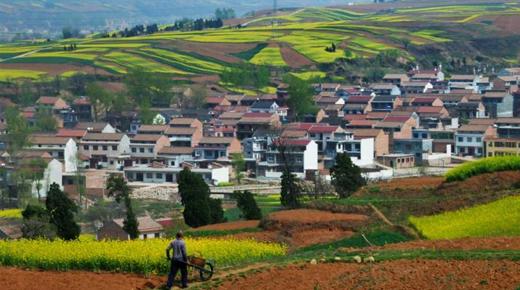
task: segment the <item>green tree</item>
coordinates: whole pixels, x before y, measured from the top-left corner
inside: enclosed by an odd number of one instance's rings
[[[26,208],[22,212],[23,221],[22,228],[22,234],[24,238],[29,239],[52,239],[56,237],[56,227],[49,222],[49,216],[48,212],[45,208],[40,205],[32,204],[28,204]]]
[[[237,202],[237,206],[241,212],[241,217],[250,220],[258,220],[262,218],[262,214],[253,195],[250,191],[235,191],[233,194],[233,198],[235,198]]]
[[[306,81],[289,75],[285,77],[285,82],[289,85],[288,92],[289,97],[287,102],[294,119],[296,120],[300,120],[307,114],[314,114],[318,111],[313,97],[314,91],[310,83]]]
[[[60,188],[58,184],[52,183],[48,192],[46,200],[46,207],[49,214],[49,220],[56,228],[58,237],[65,240],[74,240],[78,238],[80,233],[80,228],[74,219],[74,215],[77,211],[77,207]]]
[[[179,192],[181,197],[181,201],[184,206],[183,216],[186,224],[192,227],[198,227],[213,223],[218,223],[223,221],[223,212],[221,202],[210,198],[210,191],[208,186],[201,175],[192,172],[187,167],[180,172],[178,181],[179,187]]]
[[[331,169],[332,183],[340,197],[345,198],[349,196],[362,186],[366,184],[365,180],[361,174],[361,169],[353,163],[350,157],[347,153],[341,153],[336,156],[335,165]]]
[[[124,220],[124,224],[123,229],[129,235],[131,239],[135,239],[139,237],[139,233],[138,228],[139,224],[133,210],[130,195],[131,191],[124,177],[120,175],[112,174],[107,181],[107,188],[109,197],[114,197],[117,203],[124,202],[126,209],[126,216]]]
[[[231,164],[234,171],[237,182],[240,184],[244,174],[243,173],[246,167],[246,163],[244,159],[244,157],[242,153],[235,153],[231,154]]]
[[[56,132],[57,124],[57,122],[53,115],[51,110],[49,109],[39,108],[35,115],[35,122],[34,127],[37,131],[42,132]]]
[[[129,70],[124,80],[124,83],[129,94],[140,108],[144,106],[156,106],[169,107],[173,96],[172,88],[173,86],[173,82],[170,77],[164,74],[160,74],[147,71],[142,68],[135,68]]]
[[[110,92],[102,87],[96,83],[89,83],[86,88],[86,94],[89,98],[92,105],[93,110],[94,120],[97,121],[100,114],[103,110],[106,116],[107,111],[111,106],[114,97]]]
[[[283,173],[281,177],[281,203],[284,207],[291,208],[297,208],[301,205],[299,199],[300,189],[296,180],[296,176],[289,171],[289,169],[284,169]]]

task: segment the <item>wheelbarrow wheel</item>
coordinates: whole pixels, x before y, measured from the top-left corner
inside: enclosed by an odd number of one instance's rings
[[[200,275],[200,279],[203,281],[208,281],[213,275],[214,271],[214,267],[212,263],[208,262],[206,262],[203,268],[199,270]]]

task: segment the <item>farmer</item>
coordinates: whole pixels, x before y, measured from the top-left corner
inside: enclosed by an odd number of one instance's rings
[[[166,255],[168,260],[171,260],[171,268],[168,277],[167,285],[168,289],[172,287],[179,268],[181,273],[181,278],[182,288],[187,288],[187,258],[186,245],[183,239],[183,232],[179,231],[176,235],[176,240],[171,241],[166,250]],[[170,252],[173,248],[174,255],[171,259]]]

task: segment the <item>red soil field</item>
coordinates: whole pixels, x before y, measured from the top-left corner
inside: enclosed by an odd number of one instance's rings
[[[127,274],[103,273],[98,273],[79,271],[58,272],[50,271],[26,270],[15,268],[6,268],[0,267],[0,289],[5,290],[23,290],[27,289],[50,290],[68,289],[81,290],[92,290],[105,289],[116,290],[145,289],[152,289],[162,285],[164,278],[155,277],[147,278],[142,276]]]
[[[280,44],[280,51],[283,59],[288,66],[292,68],[299,68],[301,67],[313,65],[314,63],[310,60],[301,54],[296,51],[290,46],[287,44]]]
[[[310,224],[317,223],[340,222],[362,222],[367,221],[368,217],[364,215],[357,214],[353,214],[335,213],[325,211],[306,209],[299,209],[295,210],[290,210],[274,212],[268,216],[268,220],[275,221],[283,224],[290,223],[304,224],[305,223]]]
[[[247,220],[245,221],[237,221],[224,223],[216,224],[209,225],[196,228],[195,231],[206,230],[235,230],[247,228],[254,228],[259,226],[259,220]]]
[[[400,260],[369,264],[339,263],[328,263],[313,265],[309,264],[291,265],[284,267],[272,267],[261,273],[247,275],[243,277],[232,277],[217,289],[261,289],[266,290],[275,289],[410,289],[514,289],[520,284],[520,263],[509,261],[454,261],[432,260]]]
[[[203,56],[211,57],[224,62],[233,63],[237,63],[241,61],[241,59],[232,55],[233,53],[237,53],[249,50],[254,48],[257,44],[247,43],[202,43],[179,40],[172,41],[163,41],[161,47],[162,48],[175,48],[183,51],[195,53],[199,54]]]
[[[365,250],[379,250],[383,249],[387,250],[391,249],[396,250],[425,249],[436,249],[459,250],[520,250],[520,237],[494,237],[492,238],[466,238],[454,240],[434,240],[430,241],[426,240],[419,240],[401,243],[391,244],[379,247],[374,247],[368,248]]]

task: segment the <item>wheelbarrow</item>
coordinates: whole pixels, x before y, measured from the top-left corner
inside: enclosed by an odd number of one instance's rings
[[[214,273],[214,262],[212,261],[207,260],[200,256],[188,256],[187,266],[193,269],[194,270],[199,271],[200,279],[203,281],[207,281],[212,278],[212,277]]]

